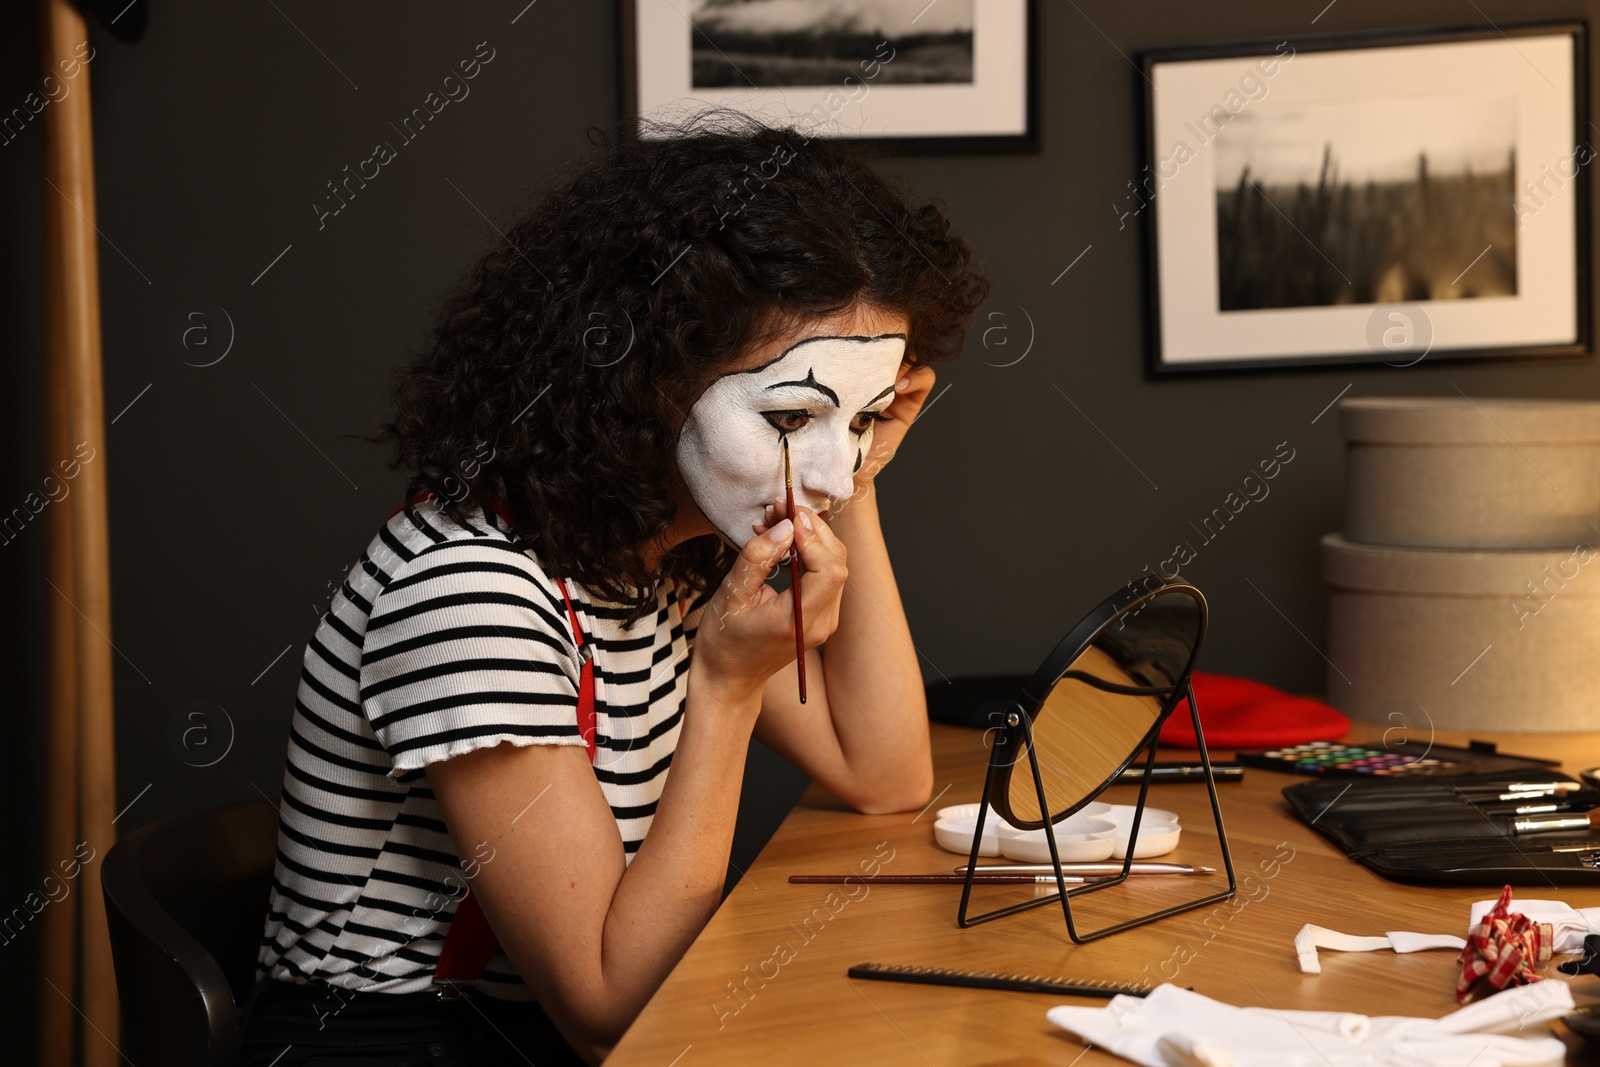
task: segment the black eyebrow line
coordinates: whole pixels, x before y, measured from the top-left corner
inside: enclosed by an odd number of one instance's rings
[[[821,340],[843,340],[861,343],[893,338],[906,339],[906,334],[898,332],[875,335],[816,335],[795,343],[761,365],[741,371],[735,371],[729,373],[757,373],[774,364],[802,345]]]
[[[888,395],[894,391],[894,385],[891,385],[882,391],[876,396],[867,402],[869,406],[885,396]]]
[[[764,391],[790,386],[796,386],[813,389],[829,398],[836,409],[840,406],[839,398],[832,389],[816,381],[814,377],[814,368],[809,368],[805,380],[775,383],[766,387]]]

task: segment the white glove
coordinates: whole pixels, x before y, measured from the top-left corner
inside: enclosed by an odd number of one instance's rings
[[[1048,1020],[1089,1043],[1147,1067],[1456,1067],[1556,1067],[1565,1061],[1566,1044],[1545,1034],[1541,1024],[1573,1011],[1571,992],[1564,981],[1546,981],[1507,989],[1437,1020],[1417,1017],[1371,1017],[1350,1013],[1244,1008],[1225,1004],[1166,983],[1145,997],[1116,996],[1103,1008],[1060,1006],[1047,1011]]]

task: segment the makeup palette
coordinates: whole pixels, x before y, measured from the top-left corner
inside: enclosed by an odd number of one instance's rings
[[[1553,761],[1498,753],[1491,744],[1476,742],[1468,749],[1421,742],[1399,742],[1382,746],[1354,745],[1331,741],[1316,741],[1282,748],[1237,753],[1237,761],[1248,766],[1288,773],[1321,776],[1417,777],[1448,776],[1530,767],[1554,765]]]
[[[1262,768],[1302,774],[1345,774],[1386,776],[1434,774],[1458,766],[1456,761],[1429,756],[1423,757],[1390,750],[1325,741],[1316,741],[1267,751],[1237,754],[1239,762]]]

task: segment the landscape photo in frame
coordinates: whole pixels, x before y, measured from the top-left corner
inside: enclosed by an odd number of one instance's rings
[[[756,115],[772,125],[790,125],[823,139],[873,144],[901,151],[1037,151],[1037,0],[943,0],[926,6],[891,0],[814,0],[622,0],[622,98],[625,115],[682,120],[701,108],[716,106]]]
[[[1142,58],[1148,82],[1144,167],[1115,210],[1122,225],[1140,217],[1148,232],[1151,365],[1155,373],[1351,362],[1409,365],[1426,358],[1582,358],[1590,355],[1587,274],[1588,165],[1597,153],[1586,124],[1583,26],[1566,24],[1478,30],[1290,39],[1149,54]]]

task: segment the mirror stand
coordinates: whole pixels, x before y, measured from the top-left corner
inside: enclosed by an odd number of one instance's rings
[[[958,913],[958,927],[966,928],[1060,900],[1069,938],[1078,945],[1230,898],[1237,894],[1237,882],[1226,837],[1212,765],[1204,740],[1191,680],[1186,671],[1181,686],[1173,687],[1171,703],[1153,726],[1144,747],[1146,773],[1140,787],[1122,871],[1117,875],[1069,886],[1061,866],[1053,822],[1046,818],[1043,827],[1057,882],[1057,893],[973,916],[968,914],[969,902],[979,862],[985,820],[989,812],[999,769],[1008,765],[992,753],[987,773]],[[1159,741],[1159,732],[1180,696],[1187,697],[1227,882],[1227,889],[1086,933],[1077,929],[1070,898],[1121,884],[1130,874]],[[1041,812],[1050,812],[1031,729],[1030,716],[1018,705],[1010,705],[1005,712],[1007,726],[1020,730],[1024,741]],[[997,749],[1005,742],[1005,735],[997,733],[994,743]],[[1081,803],[1091,802],[1102,790],[1097,790]]]

